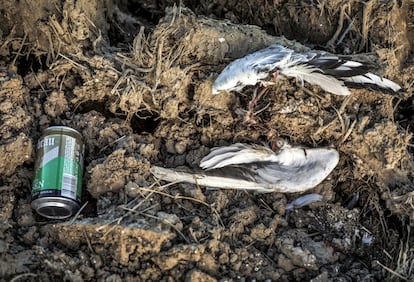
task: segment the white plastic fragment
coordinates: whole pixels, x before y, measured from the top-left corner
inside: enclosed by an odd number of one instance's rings
[[[374,239],[374,238],[370,233],[366,232],[363,235],[362,240],[361,238],[362,245],[366,246],[370,246],[372,243]]]
[[[297,198],[288,204],[286,206],[286,210],[292,210],[296,207],[303,207],[308,205],[314,202],[321,201],[323,197],[322,195],[318,194],[306,194],[308,195],[304,195]]]

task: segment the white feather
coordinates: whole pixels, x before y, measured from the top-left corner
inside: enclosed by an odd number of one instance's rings
[[[354,61],[347,61],[341,66],[344,66],[352,68],[359,67],[363,65],[362,63]]]
[[[350,93],[349,89],[344,85],[344,82],[337,79],[329,75],[321,73],[319,69],[306,65],[297,65],[295,66],[291,66],[288,68],[281,70],[282,74],[289,77],[293,77],[302,82],[305,81],[313,85],[317,85],[326,91],[338,95],[349,95]]]

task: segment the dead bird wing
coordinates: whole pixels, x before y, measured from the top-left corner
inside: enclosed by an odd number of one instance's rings
[[[275,154],[270,148],[262,146],[256,145],[252,145],[237,143],[229,146],[219,147],[213,148],[209,154],[202,159],[200,163],[200,167],[207,170],[219,168],[231,165],[235,165],[258,162],[270,161],[275,158]]]

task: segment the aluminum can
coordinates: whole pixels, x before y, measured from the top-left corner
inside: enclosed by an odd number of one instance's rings
[[[44,217],[52,219],[64,219],[70,217],[79,210],[81,201],[84,148],[84,144],[80,133],[74,129],[64,126],[53,126],[44,130],[42,135],[37,144],[37,149],[35,167],[35,173],[32,188],[32,199],[31,206],[37,213]]]

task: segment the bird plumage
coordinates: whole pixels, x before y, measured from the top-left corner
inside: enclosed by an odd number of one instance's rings
[[[264,193],[269,192],[285,192],[289,193],[302,192],[314,187],[324,180],[336,166],[339,160],[339,154],[335,149],[317,148],[308,149],[301,147],[293,147],[287,144],[283,145],[278,152],[274,152],[267,147],[262,146],[237,143],[233,145],[223,147],[215,148],[206,156],[201,160],[200,167],[204,169],[203,171],[190,171],[187,169],[170,169],[154,166],[150,169],[154,176],[161,179],[172,182],[186,182],[193,183],[205,186],[230,189],[240,189],[253,190]]]
[[[240,91],[246,86],[256,84],[270,78],[272,73],[276,71],[281,75],[295,78],[303,83],[304,81],[313,85],[317,85],[329,93],[340,95],[348,95],[350,94],[347,84],[354,84],[373,85],[388,90],[396,92],[402,88],[399,85],[392,81],[369,72],[369,65],[349,59],[348,57],[331,55],[323,51],[316,51],[298,52],[280,45],[272,45],[264,49],[260,50],[234,61],[227,66],[216,79],[213,85],[212,90],[213,94],[217,94],[221,91]]]

